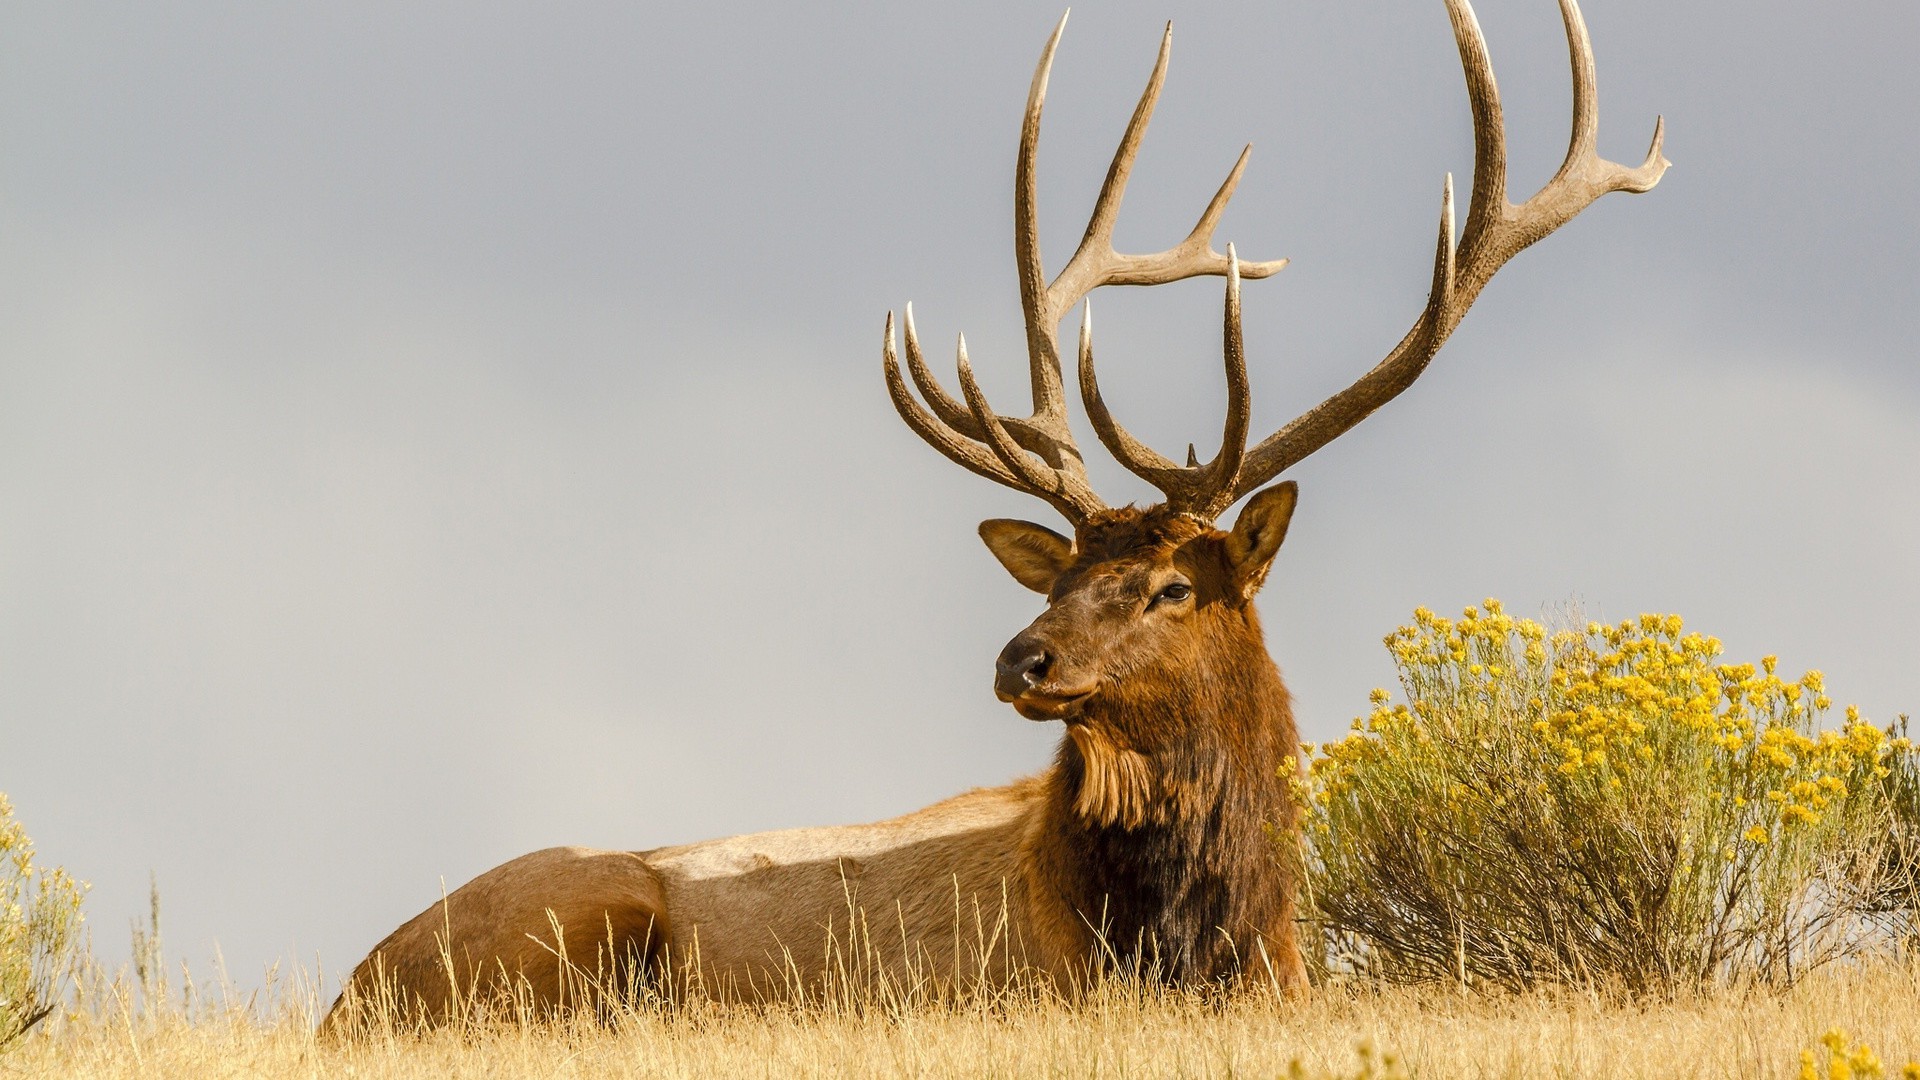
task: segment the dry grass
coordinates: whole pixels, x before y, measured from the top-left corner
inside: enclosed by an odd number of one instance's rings
[[[1652,1002],[1568,992],[1482,996],[1444,987],[1382,989],[1336,985],[1302,1006],[1254,996],[1223,1002],[1113,989],[1076,1008],[1032,1002],[977,1008],[923,1008],[888,1017],[829,1010],[700,1007],[634,1013],[614,1024],[526,1025],[336,1042],[314,1037],[315,997],[296,991],[268,1010],[225,1004],[151,1014],[116,996],[88,1015],[71,1015],[0,1057],[0,1076],[123,1077],[663,1077],[932,1076],[1192,1077],[1285,1076],[1297,1060],[1307,1076],[1361,1076],[1363,1047],[1396,1055],[1414,1077],[1798,1077],[1801,1053],[1835,1026],[1879,1051],[1891,1074],[1920,1053],[1920,964],[1879,964],[1834,968],[1785,991],[1724,992]]]

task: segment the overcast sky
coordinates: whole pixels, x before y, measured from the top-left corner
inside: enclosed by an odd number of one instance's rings
[[[340,969],[448,888],[517,853],[562,842],[633,849],[746,830],[876,819],[1042,767],[1056,735],[993,700],[991,658],[1040,609],[975,539],[980,518],[1057,520],[1045,505],[966,474],[920,443],[891,412],[879,372],[882,317],[910,300],[939,358],[958,329],[1002,411],[1024,410],[1025,369],[1010,241],[1011,168],[1028,75],[1060,7],[1028,3],[801,5],[62,3],[10,4],[0,45],[0,780],[47,859],[88,879],[100,952],[116,957],[157,873],[172,950],[204,965],[217,943],[243,983],[281,956]],[[1889,0],[1831,5],[1589,0],[1601,84],[1601,151],[1634,164],[1663,112],[1673,172],[1648,196],[1612,195],[1506,269],[1413,390],[1295,470],[1303,502],[1260,605],[1307,738],[1336,735],[1392,675],[1379,639],[1422,603],[1443,610],[1499,595],[1517,613],[1678,611],[1745,660],[1773,651],[1882,720],[1920,707],[1920,109],[1920,6]],[[1338,3],[1090,2],[1076,9],[1056,63],[1041,152],[1043,243],[1052,269],[1069,253],[1168,18],[1177,20],[1172,70],[1118,229],[1122,247],[1156,250],[1181,238],[1246,140],[1256,152],[1219,240],[1292,267],[1245,290],[1257,438],[1352,380],[1400,338],[1424,297],[1442,175],[1470,173],[1468,109],[1440,0],[1342,0]],[[1126,424],[1169,454],[1218,442],[1219,279],[1100,296],[1102,387]],[[1566,145],[1567,63],[1552,0],[1484,0],[1480,7],[1507,104],[1516,198],[1550,175]],[[1150,494],[1093,450],[1095,482],[1112,503]]]

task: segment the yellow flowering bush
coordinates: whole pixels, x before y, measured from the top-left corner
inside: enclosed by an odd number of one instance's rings
[[[1386,639],[1406,701],[1376,689],[1371,710],[1344,739],[1308,751],[1310,898],[1339,965],[1407,978],[1481,979],[1518,987],[1549,981],[1615,980],[1635,990],[1745,976],[1786,979],[1868,940],[1859,920],[1883,917],[1889,780],[1912,765],[1912,744],[1862,720],[1852,707],[1835,730],[1820,724],[1831,705],[1820,671],[1786,680],[1770,655],[1758,665],[1722,663],[1720,643],[1666,614],[1554,633],[1489,601],[1453,620],[1423,609]]]
[[[34,849],[22,826],[14,819],[10,802],[0,793],[0,1049],[17,1039],[56,1007],[65,984],[80,960],[79,926],[81,897],[84,887],[59,868],[45,869],[34,864]]]

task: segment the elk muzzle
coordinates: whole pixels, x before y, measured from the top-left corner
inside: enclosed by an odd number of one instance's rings
[[[997,698],[1013,705],[1017,712],[1029,719],[1039,721],[1070,718],[1078,713],[1081,705],[1093,692],[1093,688],[1064,685],[1058,679],[1059,664],[1057,654],[1046,639],[1031,627],[1011,640],[996,659],[994,688]]]

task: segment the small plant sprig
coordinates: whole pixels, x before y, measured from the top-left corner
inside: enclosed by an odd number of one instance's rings
[[[1891,781],[1912,773],[1912,744],[1868,723],[1850,706],[1839,729],[1821,727],[1831,703],[1821,671],[1786,680],[1771,655],[1757,665],[1722,663],[1719,640],[1687,631],[1678,615],[1660,615],[1554,633],[1490,600],[1453,620],[1423,609],[1386,639],[1407,701],[1376,689],[1372,710],[1347,737],[1311,752],[1308,779],[1311,901],[1340,965],[1408,978],[1480,979],[1510,986],[1603,979],[1640,991],[1732,977],[1784,980],[1872,940],[1860,920],[1888,919],[1885,876]]]
[[[1286,1080],[1407,1080],[1409,1074],[1403,1061],[1393,1052],[1378,1056],[1370,1039],[1363,1039],[1353,1047],[1358,1067],[1353,1071],[1312,1070],[1298,1057],[1289,1062]]]
[[[10,801],[0,792],[0,1051],[14,1042],[57,1008],[67,983],[81,960],[81,900],[86,887],[58,867],[44,868],[35,864],[33,844],[14,815]]]

